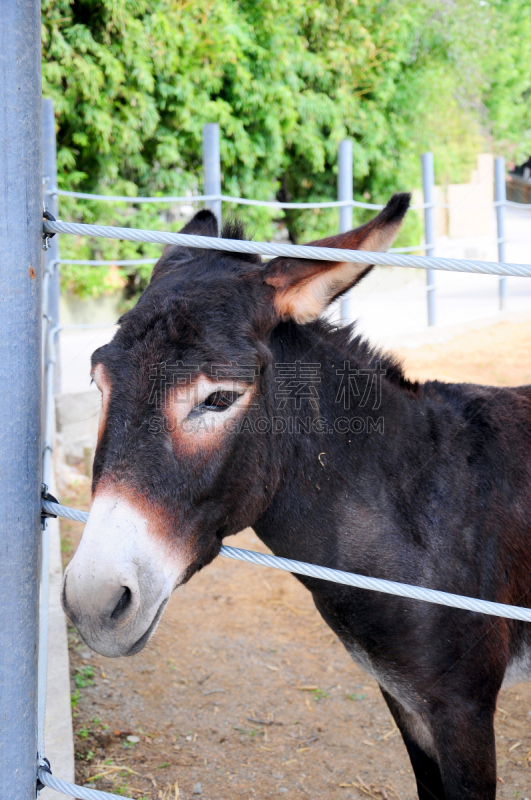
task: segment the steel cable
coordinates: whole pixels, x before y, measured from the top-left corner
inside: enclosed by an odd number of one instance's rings
[[[45,769],[39,767],[38,772],[38,776],[42,784],[54,790],[66,795],[70,795],[78,800],[133,800],[123,795],[119,795],[87,787],[75,785],[57,778]]]
[[[478,613],[531,622],[531,609],[463,596],[438,590],[370,577],[280,557],[222,545],[220,552],[221,556],[262,566],[267,566],[297,574],[360,588],[423,601]],[[86,522],[89,516],[88,512],[79,511],[62,505],[43,500],[42,504],[44,510],[72,520]]]
[[[204,202],[208,203],[219,201],[242,205],[256,206],[269,208],[308,209],[324,208],[357,207],[368,209],[379,210],[383,209],[384,205],[352,200],[313,202],[288,202],[255,200],[226,195],[163,196],[156,197],[138,196],[125,196],[103,195],[68,191],[55,188],[48,190],[47,194],[68,197],[98,201],[134,203],[167,203],[182,204]],[[423,208],[425,204],[420,204],[414,208]]]
[[[531,277],[531,265],[458,259],[440,258],[412,256],[368,251],[339,249],[306,245],[288,245],[276,243],[267,243],[147,230],[56,221],[52,222],[45,220],[43,224],[44,233],[61,233],[176,245],[211,250],[334,261],[366,265],[371,264],[390,266],[443,270],[497,275]]]

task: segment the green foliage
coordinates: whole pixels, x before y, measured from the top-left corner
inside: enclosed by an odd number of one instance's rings
[[[116,794],[125,796],[130,794],[131,793],[129,789],[128,784],[125,782],[120,785],[116,783],[114,784],[112,792]]]
[[[351,700],[361,701],[362,700],[366,697],[365,693],[354,693],[350,694],[346,694],[346,697]]]
[[[485,30],[486,46],[489,54],[485,59],[484,77],[480,99],[484,106],[493,138],[501,152],[520,164],[531,155],[531,16],[528,0],[490,0],[489,28]]]
[[[392,192],[419,186],[419,154],[428,148],[434,151],[438,181],[467,179],[478,151],[489,144],[517,159],[531,150],[529,94],[531,90],[530,21],[526,0],[260,0],[42,0],[43,20],[43,93],[54,100],[57,115],[59,182],[61,189],[133,196],[200,193],[202,185],[201,134],[204,122],[219,122],[224,193],[260,199],[335,200],[337,145],[346,136],[353,138],[355,198],[384,202]],[[152,204],[134,206],[62,198],[62,219],[177,231],[183,224],[178,209]],[[337,227],[337,210],[288,211],[238,207],[255,238],[268,238],[281,223],[295,242],[331,234]],[[132,299],[148,281],[152,266],[116,268],[62,267],[63,287],[87,297],[122,287]],[[157,257],[161,249],[154,245],[62,237],[62,257],[120,259]],[[418,242],[419,220],[415,220],[397,244],[406,245]],[[371,212],[355,211],[354,224],[364,222]]]
[[[78,689],[93,685],[94,669],[92,666],[88,665],[86,666],[77,668],[77,669],[74,675],[74,681]]]

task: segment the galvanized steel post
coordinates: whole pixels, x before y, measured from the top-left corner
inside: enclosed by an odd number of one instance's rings
[[[204,194],[221,196],[221,176],[220,157],[219,134],[219,126],[216,122],[203,125],[203,156],[204,178]],[[222,222],[221,199],[207,201],[208,208],[216,215],[220,229]]]
[[[434,233],[433,200],[434,172],[433,155],[430,151],[421,155],[423,190],[424,203],[425,205],[424,211],[425,231],[425,255],[430,258],[434,253]],[[427,306],[428,326],[434,326],[436,317],[435,296],[435,274],[433,269],[426,269]]]
[[[342,140],[339,144],[338,153],[337,197],[338,201],[352,201],[353,197],[353,149],[352,140]],[[339,232],[342,233],[352,230],[352,205],[346,205],[339,208]],[[340,308],[341,321],[345,326],[349,321],[349,297],[348,292],[342,297]]]
[[[54,191],[57,187],[56,139],[54,107],[52,99],[42,99],[43,174],[44,200],[47,209],[57,220],[58,216],[58,199]],[[47,325],[49,329],[59,325],[60,311],[60,293],[59,252],[59,235],[56,234],[49,242],[49,247],[45,255],[45,266],[47,290],[44,300],[46,304]],[[54,376],[54,393],[59,394],[61,390],[60,353],[60,342],[59,337],[56,344]]]
[[[505,222],[506,200],[505,158],[501,157],[495,158],[495,193],[497,228],[498,262],[505,262]],[[504,310],[506,303],[507,286],[505,277],[500,277],[498,289],[500,310]]]
[[[0,798],[20,800],[34,800],[36,785],[37,731],[37,652],[38,630],[41,446],[40,442],[41,400],[41,286],[42,252],[42,178],[40,0],[3,0],[0,39],[0,175],[2,198],[0,217],[0,240],[2,244],[2,265],[0,273],[0,428],[2,435],[0,454],[0,629],[2,638],[0,659]]]

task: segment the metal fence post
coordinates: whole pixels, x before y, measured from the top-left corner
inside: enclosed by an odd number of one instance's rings
[[[434,170],[433,155],[430,151],[421,155],[423,190],[424,203],[425,239],[425,253],[426,257],[431,257],[434,253],[434,235],[433,202]],[[435,294],[436,289],[435,284],[435,275],[433,269],[426,269],[427,302],[428,326],[434,326],[436,317]]]
[[[203,156],[204,178],[204,194],[221,196],[221,174],[220,157],[219,134],[219,126],[216,122],[203,125]],[[220,229],[222,222],[221,199],[215,200],[207,201],[206,206],[216,215]]]
[[[43,168],[44,184],[44,199],[47,209],[54,217],[58,219],[58,199],[56,194],[50,192],[57,187],[56,139],[54,107],[52,99],[42,99]],[[50,241],[50,245],[45,255],[45,269],[47,273],[47,291],[44,300],[46,304],[47,326],[50,329],[58,325],[60,318],[60,273],[58,260],[59,256],[59,236],[57,233]],[[54,377],[54,394],[61,394],[60,348],[60,338],[58,338],[56,345]]]
[[[497,231],[498,259],[500,263],[505,261],[505,222],[506,200],[505,158],[501,157],[495,158],[495,192]],[[500,277],[498,289],[500,310],[505,310],[507,289],[505,277]]]
[[[340,141],[338,149],[338,166],[337,189],[337,197],[338,201],[352,201],[353,197],[353,147],[352,140],[346,140]],[[351,231],[352,227],[352,206],[348,205],[339,207],[339,233]],[[345,325],[349,323],[349,293],[347,292],[341,300],[340,309],[341,322]]]
[[[42,174],[40,0],[3,0],[0,33],[0,177],[2,193],[0,220],[0,240],[2,244],[2,267],[0,271],[0,296],[3,302],[0,317],[0,428],[2,435],[0,454],[0,629],[2,639],[0,653],[0,797],[34,800],[36,784],[37,732],[37,670],[41,448],[40,444],[41,368]]]

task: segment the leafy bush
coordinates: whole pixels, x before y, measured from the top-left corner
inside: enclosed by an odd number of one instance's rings
[[[381,203],[393,192],[419,185],[419,154],[432,148],[439,180],[466,178],[479,150],[491,141],[516,157],[531,148],[528,94],[531,88],[531,61],[525,54],[531,24],[525,0],[261,0],[49,0],[43,0],[43,93],[54,100],[57,118],[59,182],[62,189],[133,196],[196,193],[202,188],[201,133],[204,122],[219,122],[224,193],[254,198],[310,201],[336,198],[336,148],[343,137],[353,138],[355,197]],[[61,199],[61,216],[72,220],[175,230],[183,224],[177,209]],[[337,210],[286,212],[240,206],[239,212],[256,238],[269,238],[280,221],[294,242],[330,234],[337,226]],[[82,295],[95,295],[122,283],[131,298],[146,284],[151,268],[109,270],[78,266],[62,269],[64,286]],[[63,257],[116,259],[158,256],[159,246],[63,236],[61,250]],[[419,224],[414,222],[400,243],[415,244]],[[363,222],[367,213],[355,212],[355,223]]]

